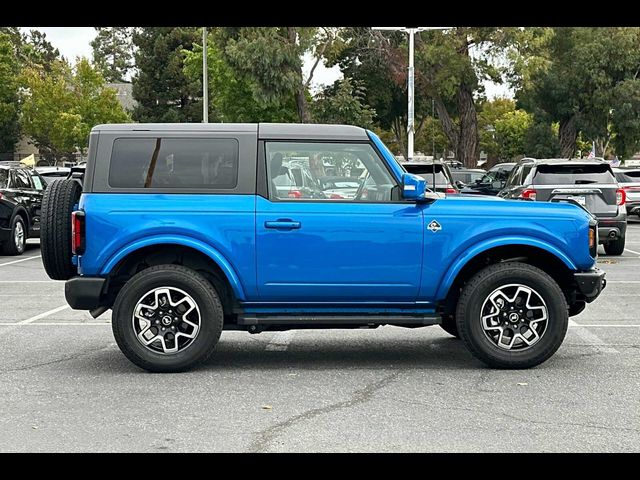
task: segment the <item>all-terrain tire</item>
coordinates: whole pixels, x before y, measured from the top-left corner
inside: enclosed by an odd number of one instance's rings
[[[625,237],[618,238],[620,239],[610,241],[604,244],[604,249],[606,254],[615,256],[622,255],[624,251],[625,245]]]
[[[42,258],[45,270],[49,277],[55,280],[68,280],[77,274],[77,267],[71,262],[72,256],[71,216],[74,207],[79,201],[82,190],[81,184],[74,180],[57,180],[49,184],[43,195],[41,217],[41,248]]]
[[[194,270],[178,265],[160,265],[145,269],[134,276],[122,287],[117,296],[113,307],[112,320],[112,328],[115,339],[122,353],[132,362],[142,368],[151,372],[163,372],[168,373],[188,370],[205,361],[212,354],[221,334],[224,319],[223,308],[217,291],[207,279]],[[160,352],[153,348],[142,344],[137,335],[142,335],[144,331],[136,332],[134,321],[135,306],[151,292],[162,287],[177,289],[191,297],[197,306],[199,314],[199,331],[190,344],[182,350],[172,353]],[[155,323],[156,317],[151,317],[151,323]],[[160,322],[158,328],[162,326]]]
[[[442,322],[440,326],[444,331],[453,336],[457,338],[461,338],[459,333],[455,316],[451,315],[444,315],[442,318]]]
[[[568,326],[568,307],[564,294],[553,278],[543,271],[531,265],[518,262],[506,262],[489,266],[477,273],[464,287],[458,302],[456,317],[459,334],[471,353],[490,367],[510,369],[520,369],[533,367],[545,361],[555,353],[564,340]],[[545,329],[539,339],[530,346],[520,350],[515,349],[509,350],[501,347],[486,334],[482,324],[482,306],[497,289],[508,289],[510,285],[521,285],[534,290],[542,299],[546,305],[548,318]]]

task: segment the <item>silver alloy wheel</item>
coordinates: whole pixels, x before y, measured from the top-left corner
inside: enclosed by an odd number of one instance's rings
[[[14,232],[14,245],[18,251],[22,251],[24,248],[24,244],[25,238],[24,229],[23,225],[21,221],[17,221],[15,225]]]
[[[509,284],[500,287],[493,291],[484,301],[481,310],[481,322],[485,336],[498,347],[506,350],[519,351],[525,350],[536,344],[546,332],[548,323],[548,310],[543,298],[536,290],[528,286],[520,284]]]
[[[135,335],[139,342],[148,349],[158,354],[173,354],[181,352],[192,345],[200,330],[201,318],[199,307],[193,298],[183,290],[174,287],[162,286],[149,291],[138,300],[133,312],[132,322]]]

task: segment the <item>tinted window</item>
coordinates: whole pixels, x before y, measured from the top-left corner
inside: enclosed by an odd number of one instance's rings
[[[0,169],[0,188],[6,188],[8,179],[7,170],[5,169]]]
[[[31,175],[31,179],[34,185],[36,190],[43,190],[44,187],[42,182],[39,176],[35,175]]]
[[[578,165],[564,165],[542,164],[537,167],[537,172],[533,180],[533,184],[546,185],[554,185],[603,183],[606,184],[616,183],[615,179],[608,165],[604,164]]]
[[[380,158],[369,144],[312,143],[268,142],[266,146],[267,171],[269,198],[279,200],[347,200],[381,202],[391,201],[392,190],[396,184]]]
[[[233,139],[201,139],[195,138],[185,139],[163,138],[123,138],[114,141],[109,174],[109,186],[121,188],[151,188],[184,189],[194,188],[231,189],[236,186],[238,177],[238,142]]]
[[[29,176],[22,170],[13,170],[13,188],[20,189],[32,189],[31,182],[30,184]]]
[[[520,179],[520,184],[524,184],[531,181],[529,180],[527,178],[529,175],[532,169],[532,164],[527,164],[529,165],[524,165],[522,171],[522,175]]]
[[[640,182],[640,171],[630,171],[626,172],[618,172],[614,174],[618,182],[625,183],[629,183]]]
[[[427,180],[427,184],[433,184],[434,165],[413,165],[405,163],[403,166],[408,173],[416,174]],[[443,165],[435,164],[435,184],[438,185],[446,186],[450,184],[450,182],[446,175]]]

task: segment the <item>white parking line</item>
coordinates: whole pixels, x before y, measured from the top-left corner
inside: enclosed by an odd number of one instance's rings
[[[637,252],[633,250],[626,248],[625,247],[625,251],[638,255],[640,258],[640,252]]]
[[[6,280],[8,281],[3,280],[1,282],[0,280],[0,284],[11,283],[11,284],[18,283],[63,283],[63,281],[49,280]]]
[[[9,326],[72,326],[83,326],[106,325],[111,325],[111,322],[52,322],[30,323],[13,322],[11,323],[0,323],[0,327]]]
[[[29,324],[43,318],[45,318],[51,315],[66,309],[70,308],[69,305],[64,305],[48,311],[38,315],[34,316],[22,321],[18,322],[17,323],[21,325],[28,324]]]
[[[13,261],[0,264],[0,267],[3,266],[9,265],[22,262],[36,258],[41,258],[41,255],[36,255],[38,256],[33,256]]]
[[[286,330],[288,331],[279,332],[275,335],[265,348],[265,350],[270,351],[286,351],[290,342],[291,342],[294,336],[295,332],[292,330]]]
[[[585,328],[578,328],[575,332],[580,338],[588,344],[593,347],[597,350],[602,353],[613,354],[617,354],[620,352],[612,347],[607,345],[602,339],[595,334],[591,332]],[[578,324],[574,321],[570,319],[569,322],[569,327],[584,327],[582,324]]]

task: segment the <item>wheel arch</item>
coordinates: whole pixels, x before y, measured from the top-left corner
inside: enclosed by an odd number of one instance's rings
[[[27,231],[25,232],[25,236],[28,236],[28,232],[31,227],[31,224],[29,216],[27,211],[24,207],[20,206],[17,206],[14,210],[13,214],[10,221],[11,226],[16,216],[19,216],[24,220]]]
[[[438,289],[438,298],[445,299],[443,303],[444,311],[448,312],[455,311],[455,306],[461,290],[465,283],[479,271],[492,264],[508,261],[518,261],[536,266],[551,276],[558,284],[569,300],[572,275],[577,269],[573,261],[564,253],[557,248],[545,242],[536,239],[520,238],[507,241],[495,239],[473,247],[457,257],[448,270]]]
[[[216,282],[224,288],[226,292],[218,292],[222,295],[229,296],[228,300],[245,300],[244,290],[237,274],[232,266],[224,256],[216,249],[195,239],[175,236],[157,236],[136,241],[122,248],[107,261],[101,270],[100,275],[113,279],[130,275],[150,266],[165,263],[181,264],[207,274],[209,279],[212,283]]]

